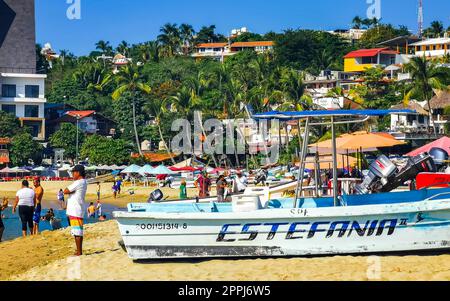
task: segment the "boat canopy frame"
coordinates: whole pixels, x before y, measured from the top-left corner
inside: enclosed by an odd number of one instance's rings
[[[341,124],[350,124],[363,123],[374,117],[382,117],[395,114],[414,114],[415,111],[406,109],[404,110],[339,110],[305,111],[295,111],[285,112],[275,111],[264,113],[255,114],[251,117],[256,120],[275,120],[287,122],[288,121],[298,121],[299,137],[301,137],[300,129],[302,120],[305,120],[305,125],[304,136],[300,142],[301,154],[300,158],[301,162],[298,173],[297,184],[294,201],[294,208],[296,208],[299,197],[303,189],[304,174],[306,167],[306,157],[309,151],[308,150],[310,135],[310,126],[322,126],[324,125],[331,126],[332,138],[333,184],[333,193],[334,205],[338,206],[339,202],[338,179],[337,177],[338,173],[337,164],[338,156],[337,151],[335,126]],[[318,180],[316,177],[316,187]],[[318,120],[313,122],[316,118]]]

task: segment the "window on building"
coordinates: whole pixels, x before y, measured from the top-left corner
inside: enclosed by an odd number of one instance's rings
[[[3,104],[1,107],[2,111],[7,113],[12,114],[15,116],[16,114],[16,105],[11,105]]]
[[[30,98],[39,98],[39,86],[37,85],[26,85],[25,88],[25,97]]]
[[[39,116],[39,106],[35,105],[25,105],[25,117],[30,118],[38,118]]]
[[[17,97],[16,96],[16,85],[11,85],[3,84],[2,87],[2,97],[11,98]]]
[[[377,57],[363,57],[362,60],[362,64],[376,64],[377,62]]]

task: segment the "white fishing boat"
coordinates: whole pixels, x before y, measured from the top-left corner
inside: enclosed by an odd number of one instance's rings
[[[128,204],[128,212],[114,212],[124,244],[130,258],[134,260],[147,259],[176,258],[266,257],[376,253],[407,251],[440,250],[450,248],[450,189],[425,189],[417,191],[376,193],[369,190],[402,182],[409,169],[396,173],[387,163],[380,159],[378,170],[374,170],[359,187],[360,195],[339,195],[336,164],[334,170],[333,197],[299,197],[302,190],[304,168],[300,169],[295,198],[273,197],[267,188],[254,189],[233,197],[232,203],[198,203],[194,202],[178,203]],[[315,118],[329,118],[333,133],[335,124],[363,121],[372,116],[386,115],[389,111],[325,111],[327,112],[273,113],[255,116],[261,118],[292,120],[306,120],[303,154],[308,146],[308,130]],[[428,171],[431,160],[427,157],[421,157],[413,163],[411,170],[418,170],[417,165]],[[335,146],[332,154],[336,163],[337,155]]]

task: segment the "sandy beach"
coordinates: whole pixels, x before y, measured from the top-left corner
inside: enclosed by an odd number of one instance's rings
[[[194,261],[152,261],[141,263],[134,263],[117,243],[121,239],[115,220],[86,226],[85,255],[79,258],[72,257],[74,250],[74,243],[68,229],[52,232],[44,232],[37,237],[21,238],[11,241],[0,243],[0,252],[2,259],[0,266],[0,280],[79,280],[84,281],[107,280],[119,281],[124,280],[153,280],[157,281],[172,280],[177,281],[194,280],[234,281],[253,280],[291,281],[304,280],[346,280],[350,281],[363,280],[450,280],[450,255],[427,255],[383,256],[379,257],[367,256],[345,256],[310,258],[274,259],[241,259]],[[123,208],[129,201],[145,201],[152,188],[138,188],[132,200],[129,195],[113,200],[108,184],[102,184],[103,202]],[[63,182],[43,182],[43,186],[46,191],[46,202],[52,203],[58,189],[68,184]],[[21,183],[0,183],[0,196],[13,197]],[[88,200],[95,200],[95,185],[89,185]],[[164,189],[166,195],[176,199],[177,190]]]
[[[192,261],[152,261],[135,263],[129,259],[127,255],[118,244],[120,237],[115,220],[86,226],[85,255],[79,258],[71,257],[73,251],[73,242],[68,229],[55,232],[46,232],[37,237],[16,240],[0,244],[0,252],[2,259],[0,266],[0,280],[23,280],[27,281],[48,280],[66,281],[70,280],[89,281],[103,280],[120,281],[130,280],[159,281],[194,281],[207,280],[222,281],[257,281],[270,280],[274,281],[331,280],[365,281],[370,280],[450,280],[450,255],[405,256],[359,257],[345,256],[313,258],[275,259],[243,259]]]
[[[146,202],[150,193],[157,188],[155,187],[141,187],[143,186],[134,187],[124,186],[122,189],[122,194],[115,199],[113,198],[112,189],[112,183],[103,183],[101,186],[101,201],[106,204],[121,208],[125,208],[128,203],[133,202]],[[72,182],[62,182],[56,181],[54,182],[42,182],[41,184],[45,191],[43,205],[44,208],[48,208],[57,206],[56,196],[58,191],[67,187]],[[21,182],[0,182],[0,198],[8,197],[11,205],[15,197],[16,193],[21,187]],[[171,200],[179,198],[179,189],[164,188],[160,188],[163,192],[166,199]],[[88,186],[86,202],[95,202],[97,199],[96,193],[97,187],[94,183]],[[188,189],[188,197],[195,197],[196,193],[197,193],[195,189]],[[130,195],[130,191],[134,191],[134,195]]]

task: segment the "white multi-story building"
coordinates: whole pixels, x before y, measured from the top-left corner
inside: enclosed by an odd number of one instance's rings
[[[421,57],[425,56],[426,57],[441,57],[445,55],[450,53],[450,39],[447,34],[445,37],[441,38],[427,39],[410,45],[415,48],[415,55]]]
[[[34,138],[38,140],[45,140],[45,107],[46,99],[44,95],[46,75],[38,74],[4,73],[0,73],[0,109],[5,112],[15,115],[19,120],[22,126],[29,127]]]

